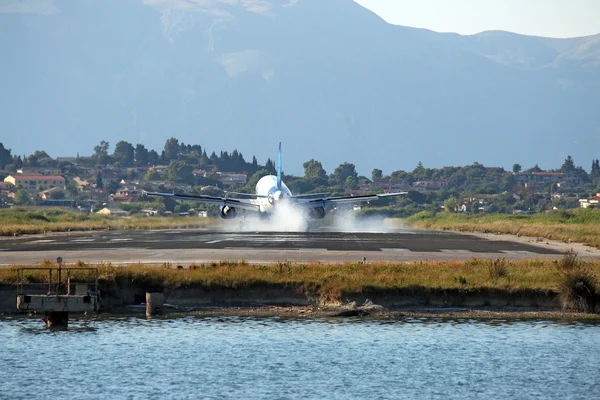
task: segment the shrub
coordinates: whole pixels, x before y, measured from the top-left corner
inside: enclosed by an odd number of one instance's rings
[[[505,259],[497,259],[495,260],[490,260],[488,265],[488,269],[490,277],[493,281],[497,280],[501,278],[506,278],[508,275],[508,269],[507,264]]]
[[[577,258],[577,253],[570,249],[564,254],[563,259],[557,264],[559,279],[559,298],[563,309],[569,309],[581,312],[595,312],[598,301],[598,287],[595,276],[589,268]]]

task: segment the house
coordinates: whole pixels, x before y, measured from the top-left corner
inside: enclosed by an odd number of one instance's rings
[[[4,179],[4,182],[12,184],[16,187],[20,185],[25,189],[29,191],[35,191],[40,186],[44,189],[55,187],[65,189],[65,180],[62,176],[54,175],[34,175],[12,174]]]
[[[87,191],[91,191],[92,187],[91,183],[88,180],[80,178],[81,177],[76,177],[72,179],[74,180],[73,181],[77,187],[78,190],[83,192]]]
[[[522,184],[533,182],[553,183],[557,183],[565,180],[565,174],[560,172],[548,172],[542,171],[540,172],[531,172],[515,173],[514,175],[517,183]]]
[[[397,178],[379,178],[375,179],[371,185],[371,190],[379,189],[383,189],[387,193],[392,193],[402,191],[410,190],[411,188],[409,184],[405,180]]]
[[[526,182],[524,186],[526,190],[534,192],[545,192],[548,188],[547,183],[543,181],[533,181],[531,182]]]
[[[579,199],[579,204],[580,208],[598,208],[600,200],[600,193],[596,193],[596,196],[588,199]]]
[[[125,187],[125,188],[117,190],[116,194],[112,194],[111,193],[110,198],[115,201],[134,201],[137,197],[139,193],[136,189],[130,189],[129,187]]]
[[[53,193],[62,192],[63,190],[62,188],[58,187],[52,187],[41,192],[40,194],[40,198],[44,200],[48,200],[52,199],[52,195]]]
[[[62,171],[58,168],[38,167],[40,168],[25,168],[17,169],[17,174],[26,175],[60,175]]]
[[[221,172],[217,172],[217,179],[226,186],[233,187],[244,186],[247,182],[247,174],[235,173]]]
[[[425,180],[421,181],[417,181],[412,184],[412,190],[421,192],[430,191],[437,191],[442,189],[447,185],[447,180]]]

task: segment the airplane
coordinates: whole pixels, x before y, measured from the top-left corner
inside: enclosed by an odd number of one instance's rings
[[[232,219],[236,217],[238,209],[247,210],[257,212],[260,217],[265,218],[271,217],[281,204],[287,204],[304,211],[308,219],[323,219],[326,214],[326,207],[330,205],[347,204],[377,200],[383,198],[408,194],[404,192],[350,196],[328,197],[323,193],[293,195],[281,178],[282,164],[281,141],[279,143],[277,175],[268,175],[263,177],[257,182],[255,194],[231,193],[236,196],[246,196],[251,198],[227,197],[218,197],[214,196],[151,192],[143,191],[144,195],[165,197],[177,200],[220,205],[220,216],[224,219]]]

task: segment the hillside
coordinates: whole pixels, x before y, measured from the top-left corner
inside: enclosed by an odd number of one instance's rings
[[[462,165],[477,161],[486,165],[510,167],[516,161],[527,167],[539,162],[542,167],[559,165],[568,154],[585,167],[600,155],[600,35],[573,39],[553,39],[523,36],[506,32],[485,32],[470,37],[390,25],[351,0],[242,1],[144,0],[70,1],[64,0],[6,1],[0,5],[0,88],[0,137],[17,155],[43,149],[53,156],[90,154],[94,145],[105,139],[113,145],[120,139],[158,149],[170,135],[186,143],[197,143],[213,151],[238,149],[245,154],[256,154],[261,162],[275,155],[277,140],[284,141],[285,167],[290,173],[302,172],[302,162],[314,158],[321,161],[329,173],[342,161],[353,161],[361,174],[368,174],[375,167],[391,170],[412,168],[421,160],[425,166]]]

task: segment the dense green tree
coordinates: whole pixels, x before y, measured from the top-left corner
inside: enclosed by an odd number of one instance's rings
[[[381,179],[383,175],[383,173],[381,169],[378,169],[376,168],[372,170],[372,177],[371,177],[373,181],[377,179]]]
[[[134,155],[135,162],[137,166],[148,166],[149,162],[149,152],[145,147],[143,144],[137,144],[135,148]]]
[[[171,181],[192,183],[194,178],[192,173],[193,171],[193,166],[187,162],[181,161],[170,161],[167,172],[167,179]]]
[[[573,158],[569,155],[568,155],[560,169],[560,173],[561,172],[568,174],[575,172],[576,167],[575,167]]]
[[[172,137],[168,139],[167,139],[164,146],[164,153],[165,161],[167,161],[178,160],[181,150],[178,139]]]
[[[591,183],[594,185],[599,185],[600,183],[600,163],[598,159],[594,160],[593,159],[592,166],[590,176]]]
[[[17,205],[29,205],[33,204],[32,198],[31,197],[29,193],[24,189],[18,189],[15,193],[14,199],[14,203]]]
[[[162,175],[153,168],[149,168],[143,178],[145,180],[153,181],[154,180],[160,180]]]
[[[522,168],[520,164],[517,163],[513,165],[512,170],[513,173],[518,173],[520,172]]]
[[[303,163],[304,171],[304,176],[306,179],[319,180],[325,180],[327,177],[326,171],[323,168],[321,162],[313,159]]]
[[[444,211],[450,213],[452,213],[456,211],[458,203],[457,199],[453,196],[450,196],[449,198],[444,201]]]
[[[99,145],[94,146],[94,155],[97,157],[101,155],[101,154],[108,155],[109,143],[109,142],[102,140]]]
[[[274,162],[269,158],[265,164],[265,169],[271,174],[275,175],[276,173],[276,168]]]
[[[345,185],[347,178],[350,177],[357,178],[358,176],[354,164],[346,162],[341,164],[334,170],[333,177],[334,182],[338,185]]]
[[[148,153],[148,165],[150,165],[154,166],[159,165],[160,161],[160,158],[158,154],[155,150],[150,150]]]
[[[115,146],[115,148],[113,156],[115,160],[120,163],[121,167],[131,167],[134,163],[134,159],[135,149],[131,143],[124,141],[119,141]]]
[[[4,169],[5,166],[9,164],[13,163],[13,158],[11,154],[11,150],[4,147],[3,143],[0,143],[0,170]]]
[[[105,189],[106,193],[110,194],[114,194],[118,191],[120,187],[120,183],[118,181],[114,180],[107,180],[104,184]]]
[[[101,172],[99,172],[96,174],[96,178],[95,185],[96,183],[96,188],[101,189],[105,188],[104,187],[104,180]]]

